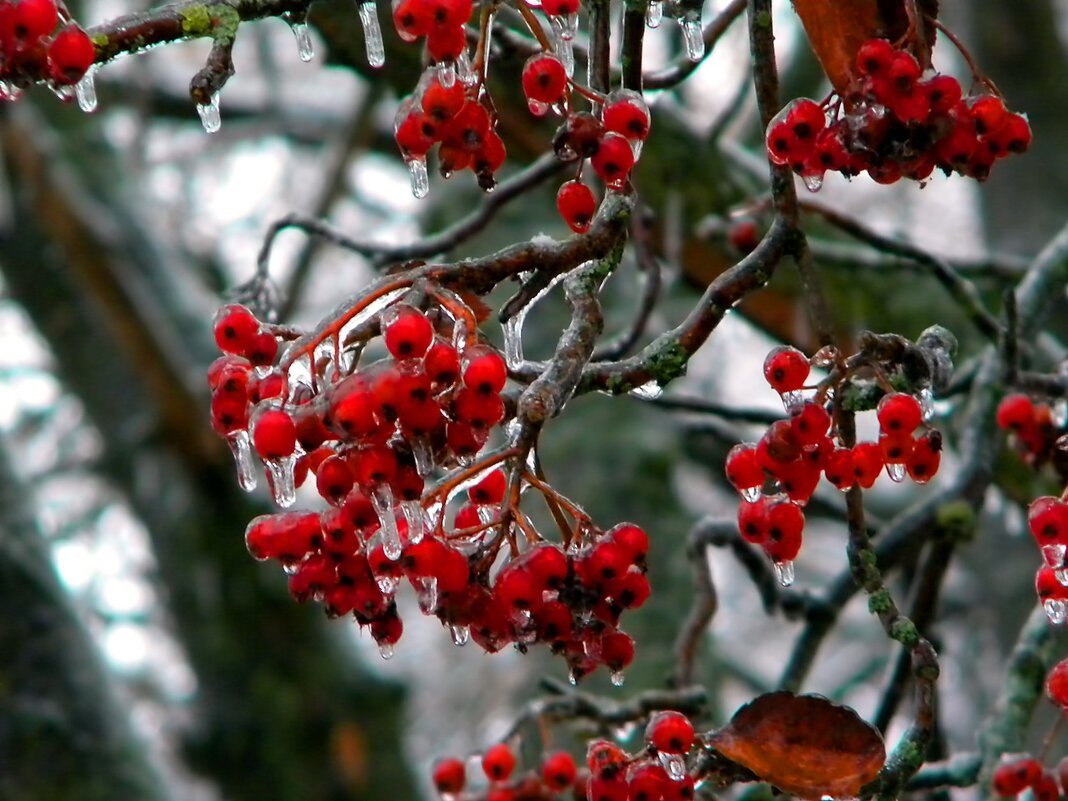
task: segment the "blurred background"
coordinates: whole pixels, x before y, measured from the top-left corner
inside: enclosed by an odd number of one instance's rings
[[[325,0],[310,9],[315,59],[302,64],[290,26],[276,19],[241,26],[234,54],[237,73],[221,94],[222,131],[206,135],[186,92],[209,47],[193,41],[119,59],[98,72],[99,109],[90,115],[38,88],[0,110],[0,800],[25,801],[79,799],[324,800],[429,797],[429,764],[439,754],[471,754],[500,736],[545,675],[566,681],[564,665],[541,651],[491,655],[458,646],[402,592],[406,632],[390,661],[348,620],[331,620],[288,599],[284,574],[247,556],[242,536],[248,519],[271,508],[265,493],[242,494],[225,444],[210,432],[205,368],[215,356],[210,319],[231,288],[250,279],[267,226],[289,211],[321,216],[354,238],[397,245],[442,228],[482,202],[471,174],[432,178],[429,198],[415,201],[392,139],[393,112],[421,72],[419,47],[401,45],[381,8],[388,63],[380,72],[367,68],[356,10],[349,1]],[[987,184],[937,177],[924,187],[829,179],[814,201],[965,266],[991,305],[1068,216],[1068,1],[942,0],[942,16],[1035,131],[1032,152],[998,165]],[[627,624],[639,651],[621,690],[597,675],[586,688],[617,698],[664,684],[671,670],[671,645],[692,596],[685,534],[702,515],[733,516],[736,500],[723,486],[722,459],[733,441],[758,437],[760,428],[667,409],[641,397],[578,397],[545,432],[542,455],[549,478],[605,526],[635,520],[650,532],[652,598]],[[653,130],[635,175],[663,287],[643,341],[681,320],[707,282],[738,258],[723,234],[742,215],[767,225],[758,203],[768,183],[750,82],[745,22],[738,22],[691,77],[674,90],[649,93]],[[998,690],[1007,651],[1033,605],[1034,555],[1019,506],[1042,489],[1009,453],[984,504],[982,530],[951,566],[935,633],[943,659],[943,736],[948,749],[968,749]],[[844,344],[863,328],[915,336],[935,322],[956,332],[965,361],[984,341],[932,277],[846,240],[812,216],[811,231]],[[669,392],[771,413],[782,408],[760,374],[764,354],[777,340],[813,348],[794,273],[782,269],[771,286],[729,318]],[[700,654],[698,676],[712,694],[706,725],[722,723],[738,704],[774,686],[799,627],[763,613],[757,594],[727,553],[710,554],[722,605]],[[270,263],[287,321],[308,326],[374,275],[362,258],[288,231],[279,238]],[[806,686],[873,714],[894,652],[860,599],[849,606]],[[554,124],[530,118],[517,85],[522,60],[504,38],[489,81],[509,155],[503,178],[548,150]],[[569,236],[553,205],[557,184],[549,180],[506,206],[488,228],[448,256],[483,254],[539,234]],[[817,588],[845,568],[841,499],[829,493],[798,561],[798,586]],[[828,89],[787,3],[780,3],[775,24],[785,96],[823,97]],[[605,292],[609,336],[626,330],[651,276],[628,256]],[[566,319],[562,298],[550,296],[526,320],[527,356],[546,357]],[[682,50],[677,27],[667,22],[645,38],[648,70],[670,64]],[[871,513],[887,517],[932,488],[896,485],[870,493]],[[71,9],[86,26],[144,7],[128,0],[82,0]],[[942,41],[934,62],[967,82],[962,60]],[[951,443],[958,396],[937,407]],[[557,743],[580,751],[579,733],[560,732]],[[705,0],[706,21],[727,4]]]

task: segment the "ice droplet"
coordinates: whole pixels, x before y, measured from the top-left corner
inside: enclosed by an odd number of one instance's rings
[[[358,11],[364,34],[366,54],[368,62],[371,67],[378,68],[383,66],[385,62],[385,53],[382,34],[377,14],[377,8],[375,2],[358,2]]]
[[[380,655],[383,660],[390,660],[394,655],[394,645],[390,643],[381,643],[378,648]]]
[[[1044,562],[1049,567],[1055,569],[1063,568],[1064,562],[1064,558],[1068,548],[1063,544],[1050,544],[1042,547],[1041,552]]]
[[[438,581],[436,577],[432,576],[423,577],[418,580],[417,598],[421,611],[426,615],[432,614],[438,609]]]
[[[407,167],[410,179],[411,190],[414,197],[420,199],[426,197],[429,191],[429,177],[425,158],[414,158],[405,160]]]
[[[650,28],[659,28],[663,17],[663,4],[662,0],[650,0],[647,6],[646,13],[646,25]]]
[[[426,477],[432,472],[434,465],[433,450],[428,440],[423,437],[412,437],[409,442],[411,449],[417,472],[421,477]]]
[[[644,140],[637,138],[629,141],[635,162],[639,161],[644,145]]]
[[[295,474],[296,455],[291,455],[286,457],[267,460],[265,463],[268,473],[271,490],[274,501],[278,506],[285,508],[292,506],[296,499]]]
[[[819,192],[822,187],[824,179],[822,175],[804,175],[802,180],[806,188],[809,192],[815,193]]]
[[[837,361],[839,357],[839,351],[834,345],[828,345],[819,349],[812,357],[810,361],[813,367],[817,367],[824,368],[833,366]]]
[[[75,92],[79,108],[84,112],[89,113],[93,112],[97,107],[97,98],[94,75],[95,71],[95,67],[90,67],[75,86]]]
[[[1068,586],[1068,568],[1062,568],[1054,570],[1054,575],[1057,581],[1063,586]]]
[[[212,94],[208,104],[197,104],[196,108],[201,120],[204,131],[210,134],[218,132],[221,128],[221,118],[219,98],[219,91]]]
[[[395,561],[399,559],[403,549],[393,510],[393,495],[389,484],[382,484],[374,489],[371,494],[371,500],[380,524],[379,531],[382,539],[383,551],[388,560]]]
[[[1063,429],[1068,422],[1068,400],[1061,398],[1054,403],[1051,410],[1052,414],[1052,420],[1055,426]]]
[[[904,480],[906,473],[906,468],[904,464],[898,463],[886,463],[886,470],[887,474],[892,481],[899,483]]]
[[[1045,613],[1049,622],[1058,625],[1064,623],[1068,617],[1068,605],[1065,601],[1053,599],[1046,599],[1043,603]]]
[[[570,669],[568,679],[571,686],[578,686],[578,672],[574,669]]]
[[[799,411],[804,406],[804,396],[801,390],[792,390],[781,394],[781,399],[785,409],[788,414],[793,414],[794,411]]]
[[[623,671],[619,670],[620,671],[612,671],[610,675],[610,681],[613,686],[618,687],[622,687],[625,682],[625,675]]]
[[[739,493],[744,500],[750,503],[755,503],[761,497],[761,489],[758,485],[757,487],[750,487],[739,490]]]
[[[629,394],[644,400],[654,400],[660,397],[662,393],[662,387],[654,380],[633,389]]]
[[[517,370],[524,363],[523,341],[523,326],[529,304],[507,320],[502,326],[505,361],[510,369]]]
[[[550,105],[532,98],[528,98],[528,108],[531,114],[537,117],[542,117],[548,113]]]
[[[794,583],[795,579],[795,568],[793,560],[785,560],[783,561],[777,561],[773,562],[773,567],[776,578],[781,586],[788,587]]]
[[[659,762],[672,781],[682,781],[686,775],[686,765],[684,756],[679,754],[674,754],[659,752],[658,755]]]
[[[455,84],[457,77],[457,67],[455,62],[451,60],[447,60],[436,63],[436,72],[439,83],[446,89],[450,88]]]
[[[414,500],[410,501],[403,501],[399,504],[408,526],[408,541],[412,544],[418,544],[423,539],[426,529],[426,517],[420,500]]]
[[[563,24],[561,34],[565,39],[573,39],[578,30],[579,22],[579,16],[577,12],[573,12],[563,16]]]
[[[470,635],[470,630],[469,626],[463,625],[451,625],[449,628],[453,644],[458,647],[462,647],[469,641]]]
[[[472,86],[476,84],[478,79],[477,73],[475,72],[466,48],[465,48],[456,60],[456,70],[461,83],[467,86]]]
[[[298,56],[301,61],[306,63],[311,61],[314,56],[314,47],[309,28],[307,24],[303,22],[292,23],[291,28],[297,44]]]
[[[257,478],[255,464],[251,450],[250,438],[247,429],[239,429],[230,433],[227,437],[228,444],[234,457],[239,487],[246,492],[251,492],[255,490],[257,485]]]
[[[680,21],[680,26],[687,56],[691,62],[698,62],[705,56],[705,46],[700,15],[683,17]]]
[[[391,576],[378,576],[376,579],[376,583],[380,591],[387,596],[392,596],[395,592],[399,583],[399,579]]]
[[[918,390],[917,397],[921,409],[922,421],[926,423],[932,419],[934,412],[934,400],[932,388],[926,385]]]

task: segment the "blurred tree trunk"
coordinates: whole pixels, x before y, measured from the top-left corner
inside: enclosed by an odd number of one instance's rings
[[[217,784],[230,801],[277,798],[327,801],[413,795],[400,747],[402,688],[374,676],[354,662],[344,623],[326,623],[318,610],[298,606],[289,599],[280,570],[256,567],[244,549],[242,533],[251,516],[268,510],[239,491],[227,449],[209,433],[206,397],[189,388],[185,379],[202,376],[211,355],[204,347],[211,310],[204,309],[202,335],[197,338],[182,332],[182,298],[165,290],[186,276],[178,269],[164,281],[170,263],[151,248],[151,232],[130,227],[136,216],[114,206],[104,183],[82,183],[77,169],[90,163],[97,174],[108,174],[105,153],[72,152],[70,159],[50,144],[50,131],[24,107],[0,120],[0,146],[13,189],[12,217],[0,235],[0,264],[13,297],[24,306],[53,351],[61,379],[82,400],[104,443],[103,467],[149,529],[158,562],[161,593],[198,680],[194,725],[185,748],[190,767]],[[81,141],[67,134],[65,147]]]

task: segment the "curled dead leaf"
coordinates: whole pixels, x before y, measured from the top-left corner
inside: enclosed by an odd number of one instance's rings
[[[725,757],[745,767],[762,780],[796,797],[816,801],[822,797],[851,798],[858,796],[861,787],[875,778],[887,758],[881,734],[850,708],[838,705],[821,696],[801,695],[780,691],[760,696],[738,710],[729,723],[709,738],[709,745]]]

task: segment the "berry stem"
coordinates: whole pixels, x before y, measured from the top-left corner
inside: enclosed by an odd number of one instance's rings
[[[1062,711],[1057,717],[1044,738],[1038,758],[1039,762],[1045,762],[1048,753],[1051,747],[1056,740],[1058,735],[1061,730],[1067,715]]]
[[[988,88],[996,97],[1003,98],[1002,94],[992,80],[981,72],[972,55],[960,39],[937,19],[931,17],[930,21],[937,31],[941,32],[956,48],[967,64],[972,75],[973,82],[981,84]]]
[[[565,548],[570,546],[573,536],[573,531],[556,499],[543,493],[543,497],[548,508],[561,533],[562,542]],[[540,457],[535,446],[533,450],[533,464],[535,473],[539,480],[547,483]]]
[[[541,46],[543,50],[549,53],[553,53],[554,49],[538,18],[526,3],[522,0],[514,5],[515,6],[532,34],[537,40]]]

